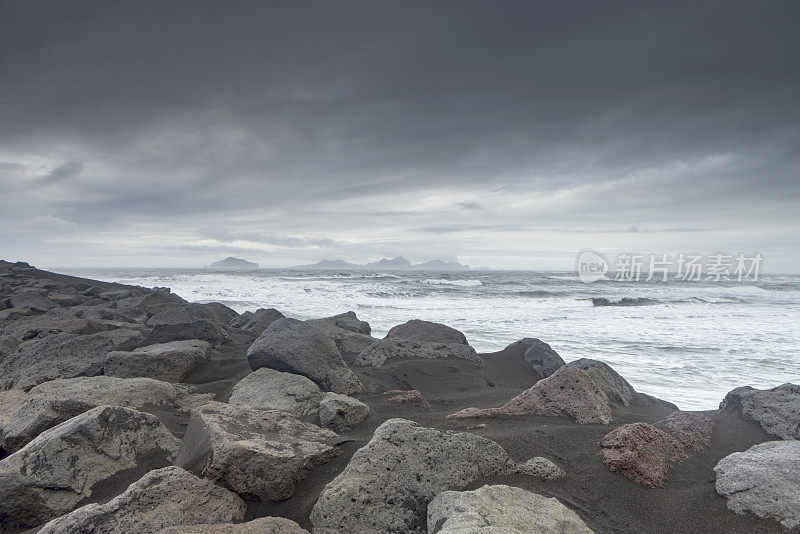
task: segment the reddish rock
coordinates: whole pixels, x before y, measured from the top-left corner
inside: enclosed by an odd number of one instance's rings
[[[612,431],[602,439],[601,444],[605,448],[602,452],[605,463],[613,472],[618,472],[638,483],[648,487],[662,487],[666,481],[669,467],[683,460],[687,457],[683,446],[672,436],[646,423],[639,422],[622,426]]]
[[[426,408],[430,408],[430,404],[424,399],[420,391],[416,390],[391,390],[385,392],[384,395],[389,396],[389,401],[401,404],[409,403],[418,405]]]
[[[584,370],[566,366],[561,368],[549,377],[539,381],[532,387],[500,407],[483,409],[469,408],[447,416],[449,418],[475,417],[480,416],[532,414],[546,416],[560,416],[571,417],[581,424],[596,423],[608,424],[611,420],[611,409],[607,396],[602,393]]]
[[[675,411],[663,420],[656,423],[673,436],[686,448],[695,451],[700,451],[711,445],[711,439],[714,427],[714,421],[702,413],[697,412]]]

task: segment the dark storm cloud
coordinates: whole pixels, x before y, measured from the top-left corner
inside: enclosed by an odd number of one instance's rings
[[[509,228],[575,230],[595,224],[598,232],[620,228],[772,228],[773,224],[797,225],[800,157],[800,41],[796,27],[800,14],[798,2],[388,2],[204,2],[200,1],[52,2],[21,0],[0,3],[0,162],[0,184],[16,201],[0,200],[0,215],[19,221],[33,214],[66,221],[64,227],[121,236],[148,247],[223,246],[239,239],[264,247],[309,248],[310,260],[323,248],[340,248],[367,255],[386,255],[420,235],[471,233],[461,244],[433,240],[418,245],[420,255],[467,250],[508,250],[492,234]],[[5,240],[3,254],[26,240],[21,222]],[[48,184],[49,193],[19,190],[20,184]],[[177,238],[208,243],[172,243]]]

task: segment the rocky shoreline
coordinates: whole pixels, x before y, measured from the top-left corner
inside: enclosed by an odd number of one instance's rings
[[[717,411],[683,412],[668,402],[639,393],[611,367],[597,360],[567,361],[539,338],[522,338],[497,353],[477,354],[460,331],[444,325],[411,319],[378,340],[353,312],[307,321],[286,318],[276,309],[239,313],[219,303],[190,303],[165,288],[144,288],[82,279],[35,269],[26,263],[0,263],[0,532],[327,533],[436,533],[787,532],[800,530],[800,385],[784,384],[767,391],[742,386],[727,394]]]

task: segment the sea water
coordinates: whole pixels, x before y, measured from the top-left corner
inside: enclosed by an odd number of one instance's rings
[[[583,357],[607,362],[639,391],[676,403],[681,409],[715,409],[728,391],[743,384],[765,389],[787,382],[800,383],[800,276],[763,276],[753,283],[693,281],[645,282],[601,281],[584,285],[574,273],[525,271],[393,272],[268,270],[237,272],[196,269],[58,269],[69,274],[148,287],[167,286],[183,298],[195,302],[221,301],[239,312],[273,306],[288,316],[304,319],[326,316],[352,310],[371,324],[374,336],[381,337],[393,326],[414,318],[442,322],[463,332],[478,352],[494,352],[523,337],[536,337],[550,344],[567,362]]]

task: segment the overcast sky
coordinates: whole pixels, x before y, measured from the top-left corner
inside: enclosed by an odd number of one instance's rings
[[[402,255],[414,261],[440,258],[499,268],[571,269],[578,251],[662,253],[762,252],[766,271],[800,272],[800,2],[747,1],[689,2],[340,1],[334,2],[69,1],[3,0],[0,4],[0,258],[26,260],[40,266],[200,266],[232,254],[268,266],[284,266],[330,258],[361,262]]]

